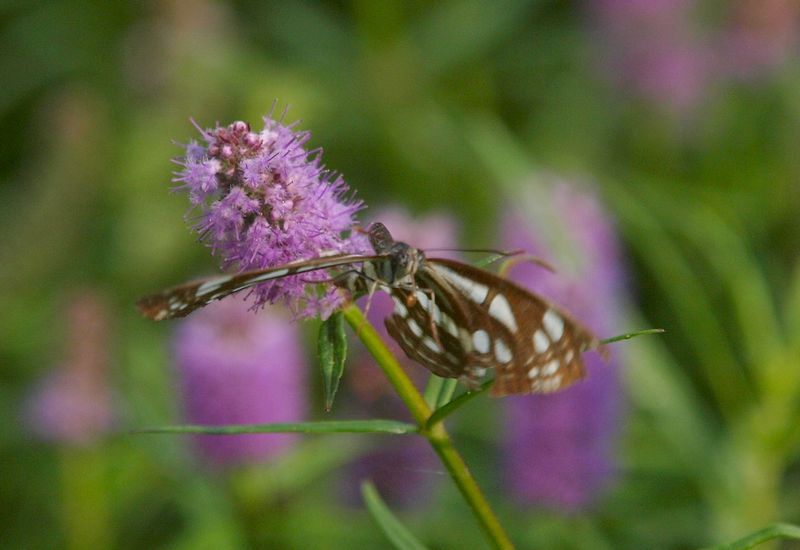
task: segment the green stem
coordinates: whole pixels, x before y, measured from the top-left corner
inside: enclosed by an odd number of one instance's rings
[[[392,353],[386,346],[379,335],[360,310],[354,305],[349,305],[343,312],[347,321],[385,374],[399,396],[408,408],[417,424],[423,427],[431,413],[430,408],[395,358]]]
[[[425,426],[432,413],[431,409],[370,323],[356,306],[352,305],[344,310],[345,318],[354,330],[364,345],[371,354],[411,413],[420,428],[420,433],[428,439],[489,539],[496,548],[509,549],[513,548],[513,544],[489,505],[463,459],[455,448],[443,424],[439,423],[429,429]]]

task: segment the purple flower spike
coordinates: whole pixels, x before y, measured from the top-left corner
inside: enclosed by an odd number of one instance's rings
[[[302,421],[307,409],[305,387],[306,363],[301,351],[300,337],[296,326],[270,310],[253,316],[241,300],[231,298],[211,304],[181,324],[174,342],[176,363],[187,423],[207,425],[222,425]],[[256,462],[269,458],[291,446],[298,438],[293,434],[259,434],[255,435],[197,436],[196,441],[198,451],[212,463],[219,466]]]
[[[176,189],[188,191],[191,204],[200,211],[193,228],[221,259],[223,269],[244,270],[271,267],[328,253],[369,252],[365,239],[359,234],[344,235],[355,223],[355,214],[362,206],[361,202],[347,199],[348,187],[342,178],[326,171],[321,163],[321,150],[309,151],[304,147],[310,138],[310,132],[298,132],[267,115],[261,132],[252,132],[248,123],[237,121],[228,126],[200,131],[205,145],[192,142],[187,146],[185,157],[177,161],[183,168],[175,174]],[[333,287],[322,291],[311,283],[327,280],[328,276],[323,270],[267,282],[255,287],[254,307],[279,302],[286,304],[298,316],[328,315],[343,300]]]
[[[28,401],[25,416],[32,430],[43,439],[78,446],[89,445],[111,428],[114,416],[111,391],[108,383],[109,357],[108,311],[105,302],[95,292],[84,292],[74,298],[67,313],[67,325],[69,329],[66,341],[66,355],[61,366],[46,376],[35,389]]]
[[[739,0],[731,3],[731,23],[723,35],[719,57],[723,71],[735,77],[747,80],[766,76],[788,61],[796,59],[800,43],[800,5],[794,0]]]
[[[561,393],[508,398],[505,446],[506,476],[513,495],[523,503],[544,505],[567,511],[576,511],[586,506],[607,482],[614,469],[613,458],[620,415],[621,399],[618,377],[619,359],[612,347],[610,360],[607,364],[594,352],[586,354],[587,378]],[[552,262],[559,271],[553,274],[535,265],[519,264],[510,271],[511,279],[564,307],[602,338],[618,331],[623,285],[620,252],[612,225],[596,198],[588,192],[564,183],[557,182],[533,201],[525,216],[519,210],[506,218],[503,230],[503,245],[508,249],[523,249]]]
[[[688,114],[704,100],[713,77],[711,64],[712,48],[699,37],[699,30],[694,28],[692,3],[685,0],[591,0],[588,5],[592,23],[599,35],[597,40],[603,47],[605,69],[610,70],[612,79],[627,93],[632,93],[677,114]]]

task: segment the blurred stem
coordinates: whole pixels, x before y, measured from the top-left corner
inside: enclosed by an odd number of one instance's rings
[[[383,371],[401,399],[406,405],[420,428],[420,433],[427,438],[453,480],[487,536],[496,548],[510,549],[514,546],[485,498],[463,459],[455,448],[443,424],[438,423],[428,428],[426,424],[432,413],[431,409],[370,323],[355,305],[351,305],[344,310],[345,318]]]
[[[777,523],[765,528],[733,542],[712,547],[707,550],[747,550],[768,541],[775,539],[789,539],[800,540],[800,528],[794,525]]]
[[[105,457],[101,450],[94,448],[65,448],[61,453],[61,511],[67,549],[79,549],[90,548],[97,549],[110,548],[112,540],[106,490],[104,486]]]

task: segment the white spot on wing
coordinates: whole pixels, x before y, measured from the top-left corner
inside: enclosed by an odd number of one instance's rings
[[[553,359],[544,365],[542,369],[542,374],[545,376],[551,376],[557,372],[560,363],[558,359]]]
[[[474,377],[481,378],[485,375],[486,371],[486,369],[482,367],[471,367],[469,370]]]
[[[463,348],[466,353],[470,353],[473,348],[472,344],[472,340],[469,333],[466,329],[460,328],[459,331],[459,339]]]
[[[437,353],[441,353],[441,349],[439,345],[429,336],[425,336],[423,339],[423,344],[431,350]]]
[[[489,308],[489,314],[509,328],[513,332],[517,332],[517,325],[508,301],[502,294],[498,294],[493,298]]]
[[[574,356],[574,354],[573,350],[569,350],[566,354],[564,359],[565,361],[565,363],[570,363],[572,360]]]
[[[533,367],[529,370],[528,375],[528,377],[532,379],[533,379],[539,376],[540,370],[538,367]]]
[[[408,310],[406,306],[403,301],[393,295],[392,297],[395,305],[394,312],[401,317],[405,318],[408,314]]]
[[[436,324],[441,325],[442,323],[442,313],[439,307],[434,303],[432,303],[429,309],[432,315],[433,319]]]
[[[445,314],[442,314],[441,325],[444,329],[454,337],[458,338],[458,328],[452,318],[451,318]]]
[[[218,289],[221,285],[228,281],[233,277],[229,276],[223,276],[211,279],[202,284],[196,291],[196,296],[200,297],[211,293]]]
[[[419,337],[421,336],[423,332],[421,328],[418,324],[414,319],[410,319],[409,321],[408,319],[408,325],[411,331],[415,336]]]
[[[563,334],[564,330],[564,320],[554,310],[549,309],[544,313],[543,322],[545,330],[554,342],[559,340]]]
[[[484,302],[488,293],[488,287],[482,284],[467,278],[459,274],[448,268],[436,264],[433,268],[443,275],[446,279],[464,292],[473,302],[480,304]]]
[[[548,338],[542,330],[536,330],[533,335],[534,348],[537,353],[541,354],[546,352],[550,345],[550,342]]]
[[[429,300],[427,294],[421,291],[416,291],[415,296],[420,305],[427,311],[429,306]]]
[[[490,342],[488,333],[484,330],[481,329],[474,332],[472,338],[475,349],[480,353],[488,353],[490,346]]]
[[[495,342],[494,351],[496,359],[501,363],[507,363],[511,361],[513,357],[511,351],[502,339],[498,338]]]
[[[541,380],[541,384],[540,388],[542,392],[553,392],[557,390],[561,387],[561,375],[558,375],[551,378]]]
[[[289,273],[289,269],[285,268],[273,271],[269,271],[253,278],[249,282],[250,284],[257,283],[268,280],[281,277]],[[311,269],[296,268],[297,272],[301,272],[310,270]],[[315,266],[316,269],[320,266]]]

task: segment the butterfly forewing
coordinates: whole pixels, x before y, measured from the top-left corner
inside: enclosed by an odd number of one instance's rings
[[[347,255],[340,254],[298,261],[271,268],[247,271],[236,274],[218,276],[199,280],[175,287],[140,299],[137,303],[138,308],[146,317],[156,320],[183,317],[215,300],[221,299],[236,292],[253,287],[266,281],[311,271],[358,263],[382,258],[381,256]]]

